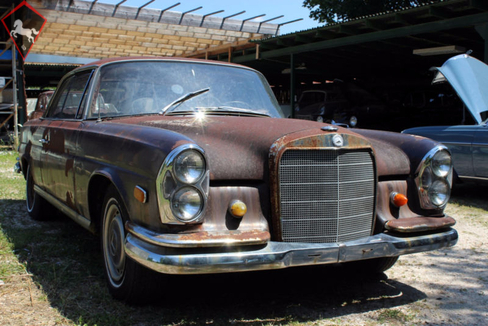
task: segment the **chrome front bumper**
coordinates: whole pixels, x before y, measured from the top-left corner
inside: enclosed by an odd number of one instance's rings
[[[458,233],[453,228],[446,231],[432,234],[406,237],[379,234],[350,242],[326,244],[270,242],[263,246],[247,246],[234,248],[222,246],[218,248],[208,249],[197,248],[193,249],[187,249],[163,247],[148,243],[131,234],[127,235],[125,247],[126,254],[136,261],[150,269],[167,274],[198,274],[232,272],[277,269],[296,266],[339,263],[383,257],[388,257],[427,251],[455,245],[458,239]]]

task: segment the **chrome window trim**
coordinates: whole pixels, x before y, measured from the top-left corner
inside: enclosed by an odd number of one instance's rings
[[[60,96],[57,91],[53,95],[51,99],[47,104],[45,112],[41,118],[56,121],[60,120],[65,121],[79,121],[84,120],[84,116],[86,111],[86,107],[89,107],[91,100],[91,90],[93,83],[93,79],[95,75],[96,71],[96,67],[91,66],[89,67],[81,68],[77,70],[72,71],[63,77],[57,85],[57,90],[66,83],[64,82],[69,82],[69,79],[76,76],[86,72],[91,71],[84,88],[83,95],[74,118],[63,118],[49,117],[48,114],[52,110],[52,106],[55,101],[54,100]]]
[[[184,144],[172,150],[166,157],[158,173],[156,183],[157,197],[161,221],[164,224],[176,224],[180,225],[196,223],[200,223],[202,220],[206,209],[209,189],[209,174],[208,160],[206,159],[205,152],[202,148],[195,144]],[[171,208],[171,199],[177,191],[184,187],[190,187],[195,189],[202,195],[203,201],[203,205],[201,211],[192,219],[188,221],[182,221],[176,217]],[[181,182],[175,175],[174,168],[174,162],[178,155],[187,150],[194,150],[200,152],[205,161],[205,171],[201,177],[196,182],[190,183]],[[164,190],[165,176],[169,173],[175,185],[171,192],[167,197]]]

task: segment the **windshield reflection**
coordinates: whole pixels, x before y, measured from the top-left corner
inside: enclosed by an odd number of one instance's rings
[[[229,115],[242,113],[243,109],[250,114],[255,113],[260,116],[284,117],[275,98],[263,76],[245,68],[214,64],[176,61],[134,61],[109,64],[101,68],[96,98],[87,118],[110,117],[149,114],[159,114],[171,107],[171,114],[191,114],[202,109],[209,108],[206,114],[212,114],[214,108],[225,108],[224,112]],[[208,88],[208,91],[181,101],[177,101],[187,95]]]

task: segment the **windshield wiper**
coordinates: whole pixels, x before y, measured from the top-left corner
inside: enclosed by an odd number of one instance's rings
[[[163,108],[160,112],[161,115],[165,115],[167,112],[171,112],[173,110],[181,104],[190,99],[204,93],[208,92],[211,88],[205,88],[203,89],[188,93],[181,97],[173,101]]]
[[[211,107],[205,108],[206,110],[213,111],[223,112],[234,113],[242,113],[251,115],[264,116],[270,117],[270,115],[269,114],[250,109],[223,105],[224,106]]]

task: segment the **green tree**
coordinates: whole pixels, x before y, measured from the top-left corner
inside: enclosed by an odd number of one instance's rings
[[[329,23],[342,22],[349,19],[382,12],[410,7],[433,2],[432,0],[305,0],[302,6],[311,10],[309,17],[322,23],[326,22]]]

